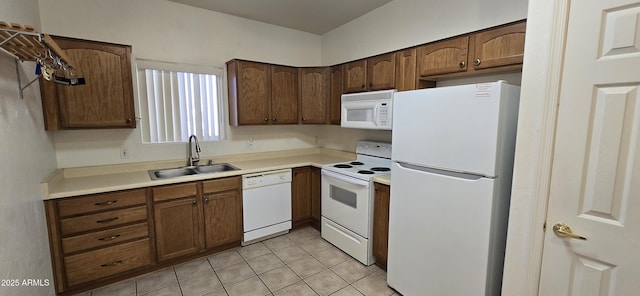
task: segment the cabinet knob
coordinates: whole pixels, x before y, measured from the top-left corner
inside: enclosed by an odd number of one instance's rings
[[[460,61],[459,66],[460,68],[464,68],[466,65],[467,64],[463,61]]]
[[[130,118],[127,118],[126,121],[127,124],[130,124],[134,121]]]
[[[477,57],[474,61],[474,65],[477,66],[479,66],[481,64],[481,60],[478,58]]]
[[[274,117],[272,120],[272,121],[276,122],[277,120],[278,119]]]
[[[209,202],[209,197],[204,197],[204,202],[207,203]]]
[[[302,117],[302,121],[306,121],[306,117]]]
[[[264,120],[266,122],[268,122],[268,117],[265,117]]]
[[[192,200],[192,205],[196,206],[195,205],[197,204],[197,200],[195,199]]]
[[[365,85],[364,84],[360,86],[362,87],[360,88],[365,89]]]

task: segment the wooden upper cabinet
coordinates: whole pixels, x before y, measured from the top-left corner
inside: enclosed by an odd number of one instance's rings
[[[329,99],[329,67],[306,67],[302,68],[299,68],[300,90],[300,122],[304,124],[323,124],[327,122],[327,107]]]
[[[471,42],[474,48],[472,57],[470,60],[473,64],[475,70],[495,67],[522,64],[523,62],[524,48],[526,28],[526,22],[520,22],[514,24],[478,33],[472,36]]]
[[[417,81],[416,72],[416,48],[412,48],[408,49],[402,50],[396,53],[397,60],[396,65],[396,83],[395,88],[399,91],[415,90]]]
[[[68,57],[75,68],[74,76],[85,78],[86,83],[82,85],[68,86],[41,79],[41,88],[45,121],[45,130],[69,129],[104,128],[135,128],[136,124],[135,117],[132,74],[131,69],[131,46],[61,37],[52,37]]]
[[[395,86],[396,54],[395,52],[372,57],[367,59],[367,83],[368,85],[367,90],[372,91],[378,90],[393,89]]]
[[[465,36],[424,45],[417,48],[417,60],[418,76],[427,76],[452,73],[459,72],[463,72],[467,70],[467,61],[469,41],[469,36]]]
[[[271,88],[271,77],[270,65],[262,63],[253,62],[238,60],[232,60],[227,63],[229,112],[230,124],[234,126],[245,125],[268,124],[270,116]]]
[[[344,78],[343,87],[343,93],[349,93],[366,91],[367,87],[367,60],[363,59],[347,63],[344,65],[343,80]]]
[[[270,119],[272,124],[296,124],[298,121],[298,69],[294,67],[271,65],[271,115]]]
[[[396,53],[393,52],[347,63],[344,65],[343,76],[343,93],[349,93],[390,89],[395,88],[396,57]]]
[[[330,80],[331,86],[329,104],[329,123],[335,125],[341,125],[341,98],[343,91],[343,65],[338,65],[330,68]]]

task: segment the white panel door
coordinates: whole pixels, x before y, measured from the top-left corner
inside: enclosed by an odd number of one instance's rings
[[[556,134],[556,142],[552,172],[539,295],[573,295],[578,296],[601,295],[639,295],[640,287],[640,216],[640,2],[625,0],[573,1],[570,7]],[[558,222],[570,226],[574,234],[585,236],[586,240],[558,236],[552,229]]]
[[[507,151],[513,151],[518,102],[519,88],[501,83],[488,83],[484,84],[436,88],[396,93],[394,100],[392,141],[393,145],[392,160],[426,166],[434,168],[477,174],[487,176],[496,176],[496,159],[503,148],[499,141],[500,132],[510,132],[511,149],[504,148]]]

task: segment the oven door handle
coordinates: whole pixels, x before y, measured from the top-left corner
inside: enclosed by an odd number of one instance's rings
[[[338,173],[333,172],[323,169],[321,172],[321,174],[341,181],[360,186],[369,188],[368,187],[370,186],[370,182],[343,175]]]

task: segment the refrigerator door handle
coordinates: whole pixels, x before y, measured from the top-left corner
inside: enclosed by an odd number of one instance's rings
[[[341,181],[360,186],[367,187],[371,184],[370,183],[366,181],[361,180],[347,176],[336,173],[322,169],[321,174]]]
[[[439,169],[420,166],[401,162],[396,162],[399,166],[405,169],[417,171],[427,173],[447,176],[455,178],[470,180],[477,180],[483,178],[487,178],[486,176],[465,172],[458,172]]]

